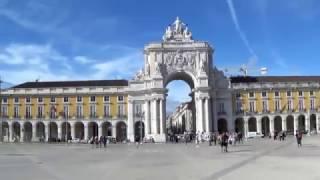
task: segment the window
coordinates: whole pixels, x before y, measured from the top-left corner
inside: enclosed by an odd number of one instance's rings
[[[14,100],[15,103],[19,103],[19,98],[17,97],[15,97]]]
[[[64,97],[63,100],[65,103],[69,102],[69,98],[68,97]]]
[[[267,92],[263,91],[262,93],[262,97],[267,97]]]
[[[236,98],[241,98],[241,94],[240,93],[236,93]]]
[[[82,96],[77,96],[77,102],[82,102]]]
[[[118,107],[118,116],[121,117],[125,115],[124,110],[124,105],[123,104],[119,104]]]
[[[95,102],[96,101],[96,97],[94,96],[90,96],[90,102]]]
[[[5,106],[1,106],[1,116],[3,117],[7,117],[8,115],[8,109],[7,105],[3,105]]]
[[[7,103],[8,101],[7,97],[3,97],[2,99],[2,103]]]
[[[42,118],[43,117],[43,113],[44,107],[45,106],[42,105],[38,106],[38,116],[37,114],[38,118]]]
[[[142,115],[142,105],[140,104],[135,104],[135,115],[138,116]]]
[[[274,94],[275,97],[279,97],[280,95],[279,91],[276,91]]]
[[[26,112],[25,116],[27,119],[31,118],[31,107],[32,106],[28,105],[26,107]]]
[[[56,118],[56,107],[52,105],[50,108],[50,118]]]
[[[299,99],[298,106],[298,107],[300,111],[304,110],[304,100],[303,99]]]
[[[254,92],[249,92],[249,97],[252,98],[254,97]]]
[[[263,102],[262,100],[262,106],[263,112],[267,112],[268,110],[268,101],[264,100]]]
[[[26,97],[26,103],[30,103],[31,102],[31,98],[30,97]]]
[[[124,101],[124,96],[118,96],[118,102],[120,102]]]
[[[310,91],[310,96],[314,96],[314,91]]]
[[[77,116],[78,118],[82,118],[83,116],[83,106],[81,105],[77,105]]]
[[[14,118],[19,118],[19,105],[15,105],[14,108]]]
[[[241,112],[242,110],[242,102],[240,101],[236,101],[236,112]]]
[[[275,111],[280,111],[280,101],[281,100],[277,99],[275,101]]]
[[[311,110],[315,110],[315,100],[316,99],[312,98],[310,100],[310,108]]]
[[[110,106],[107,104],[105,104],[104,107],[104,115],[105,117],[109,117],[110,115]]]
[[[109,102],[110,101],[110,97],[108,96],[104,96],[104,102]]]
[[[299,97],[302,97],[303,96],[303,92],[301,91],[298,92]]]
[[[43,97],[38,97],[38,103],[42,103],[43,101]]]
[[[219,103],[219,107],[218,112],[220,113],[224,113],[225,111],[224,107],[224,103]]]
[[[50,100],[51,103],[55,103],[56,101],[55,97],[51,97]]]
[[[287,91],[287,97],[291,97],[291,91]]]
[[[69,106],[68,105],[64,105],[63,112],[63,114],[64,118],[70,117],[69,116]]]
[[[249,104],[249,111],[251,112],[255,112],[255,102],[254,101],[250,101]]]
[[[96,117],[96,106],[93,104],[91,104],[90,107],[90,117]]]
[[[290,98],[287,102],[287,108],[290,112],[292,109],[293,105],[292,104],[292,100]]]

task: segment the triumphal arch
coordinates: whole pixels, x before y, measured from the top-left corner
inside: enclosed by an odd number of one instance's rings
[[[171,24],[167,27],[161,41],[156,43],[151,43],[145,46],[144,51],[144,66],[136,75],[133,80],[129,80],[128,99],[128,138],[133,142],[135,131],[134,124],[138,121],[144,121],[144,133],[153,137],[156,142],[164,142],[166,139],[166,99],[167,91],[166,87],[168,83],[174,80],[182,80],[186,82],[192,90],[192,98],[194,103],[195,115],[194,131],[199,132],[212,132],[216,127],[215,119],[216,117],[216,106],[219,101],[225,101],[226,106],[231,105],[230,96],[228,92],[228,81],[224,75],[213,66],[213,58],[214,48],[207,42],[194,40],[192,34],[187,25],[178,18]]]

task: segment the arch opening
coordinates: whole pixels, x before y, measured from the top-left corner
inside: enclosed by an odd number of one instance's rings
[[[281,116],[276,116],[274,119],[274,130],[277,132],[281,132],[282,130],[282,120]]]
[[[117,123],[116,128],[116,139],[118,142],[122,142],[126,140],[127,138],[127,125],[123,122],[121,121]]]
[[[310,117],[310,131],[312,134],[316,134],[317,132],[317,127],[316,118],[317,118],[315,114],[311,114]]]
[[[251,117],[250,119],[249,117],[248,124],[248,131],[251,132],[257,132],[257,121],[255,117]]]
[[[112,136],[112,124],[111,123],[106,121],[107,122],[102,123],[101,127],[102,125],[102,136]]]
[[[243,118],[237,118],[235,121],[235,132],[237,133],[242,132],[240,133],[244,134],[244,122]]]
[[[135,141],[142,141],[145,136],[145,126],[143,122],[142,121],[139,121],[135,122]]]
[[[268,136],[270,133],[270,121],[269,117],[265,116],[266,117],[262,117],[261,122],[261,127],[262,133],[264,136]]]
[[[294,117],[292,115],[288,115],[290,116],[287,116],[286,120],[287,134],[293,134],[294,132]]]
[[[82,140],[84,139],[84,124],[81,122],[76,122],[75,125],[75,138]]]
[[[29,122],[25,122],[23,126],[24,135],[23,140],[25,142],[31,142],[32,138],[32,124]]]

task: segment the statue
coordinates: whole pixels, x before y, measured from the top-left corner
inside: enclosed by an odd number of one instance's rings
[[[155,68],[156,74],[160,74],[161,72],[161,67],[160,63],[156,62],[155,63]]]
[[[143,69],[140,69],[136,74],[134,80],[141,80],[143,77],[144,76]]]
[[[200,70],[203,72],[205,72],[206,68],[205,69],[206,62],[207,61],[203,59],[201,60],[200,61]]]
[[[162,38],[163,38],[163,41],[188,41],[192,40],[192,34],[189,30],[186,24],[185,24],[177,17],[175,21],[172,24],[167,27],[165,32]]]
[[[184,33],[183,31],[184,38],[189,39],[193,38],[192,37],[192,33],[188,31],[188,27],[187,27],[184,29]]]
[[[146,65],[145,72],[146,75],[150,75],[150,65],[147,61]]]

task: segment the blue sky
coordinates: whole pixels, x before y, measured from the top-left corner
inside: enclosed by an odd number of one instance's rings
[[[228,68],[231,74],[238,74],[239,65],[246,64],[249,68],[249,74],[256,75],[260,67],[268,67],[268,75],[319,75],[318,68],[318,50],[320,43],[320,35],[319,16],[320,1],[314,0],[252,0],[246,1],[224,0],[205,0],[201,1],[181,0],[125,0],[52,0],[48,1],[40,0],[0,0],[0,74],[4,80],[16,84],[27,81],[33,81],[38,78],[42,80],[110,79],[122,78],[130,79],[133,75],[143,64],[142,48],[150,41],[160,41],[166,27],[170,23],[178,16],[188,25],[193,34],[194,39],[207,41],[215,48],[214,63],[220,69]],[[187,86],[177,83],[177,85],[170,85],[171,92],[185,92],[184,97],[179,93],[172,98],[176,100],[184,99],[189,90]]]

